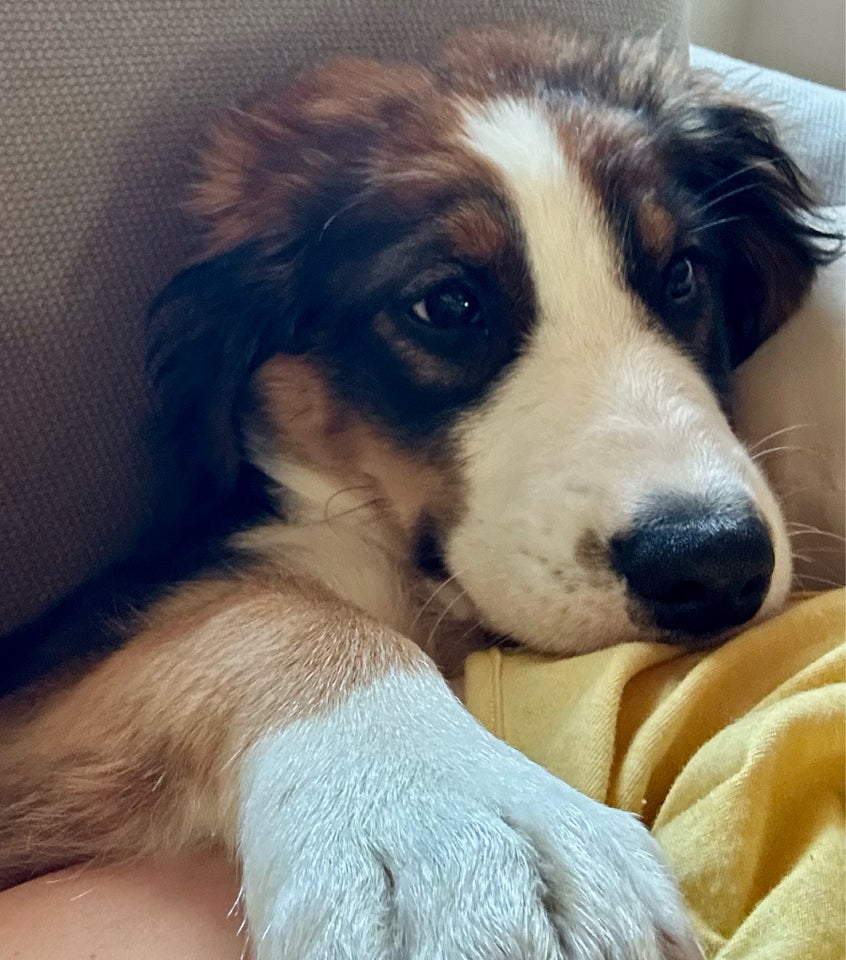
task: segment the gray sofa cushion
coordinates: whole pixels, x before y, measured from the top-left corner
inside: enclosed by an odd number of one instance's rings
[[[684,45],[684,4],[677,0],[435,0],[161,0],[141,4],[119,0],[0,0],[0,453],[0,633],[29,618],[124,551],[156,511],[154,455],[145,436],[146,403],[142,374],[142,319],[146,302],[186,258],[188,229],[176,210],[189,174],[192,144],[215,108],[248,95],[306,61],[336,51],[398,56],[427,50],[436,38],[459,25],[536,20],[616,32],[654,32],[663,27],[666,44]]]

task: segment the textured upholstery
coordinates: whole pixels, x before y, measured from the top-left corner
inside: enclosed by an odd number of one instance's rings
[[[149,523],[156,510],[155,457],[145,437],[145,397],[142,376],[142,317],[146,301],[185,258],[189,233],[176,208],[189,174],[192,143],[215,109],[252,93],[313,58],[339,51],[389,56],[427,51],[438,37],[459,25],[530,20],[580,25],[591,30],[653,32],[663,27],[667,45],[684,43],[683,3],[672,0],[283,0],[0,0],[0,490],[0,633],[33,615],[126,549],[138,529]]]

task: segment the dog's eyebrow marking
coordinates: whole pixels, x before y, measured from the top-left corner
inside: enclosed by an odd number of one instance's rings
[[[667,255],[672,249],[675,239],[676,228],[672,215],[654,196],[647,196],[641,203],[637,212],[637,220],[643,242],[650,250],[654,254],[659,257]]]
[[[483,201],[475,200],[466,203],[453,210],[445,217],[444,224],[446,234],[456,254],[466,261],[477,264],[484,264],[493,262],[505,252],[509,243],[509,234],[504,222]]]

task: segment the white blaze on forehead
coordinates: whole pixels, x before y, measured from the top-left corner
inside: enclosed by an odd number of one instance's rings
[[[523,100],[506,98],[467,107],[465,111],[465,132],[470,145],[496,165],[507,177],[512,178],[517,189],[531,184],[563,182],[569,180],[567,165],[555,132],[539,106]]]
[[[492,163],[504,179],[520,221],[537,296],[540,322],[534,334],[541,347],[573,346],[572,335],[593,326],[592,335],[604,336],[590,321],[599,315],[608,333],[618,337],[626,325],[631,326],[632,297],[622,283],[620,259],[597,199],[583,180],[577,167],[566,158],[559,136],[542,105],[524,100],[506,98],[464,108],[464,140],[472,150]],[[588,323],[572,324],[575,319]]]

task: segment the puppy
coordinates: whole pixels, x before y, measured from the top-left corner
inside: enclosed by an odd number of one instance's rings
[[[163,593],[122,632],[118,650],[6,699],[0,759],[0,872],[7,883],[63,863],[220,844],[240,859],[247,916],[256,953],[263,960],[600,960],[688,960],[699,955],[678,893],[647,831],[633,818],[585,798],[485,732],[460,706],[436,666],[454,673],[467,647],[499,636],[557,654],[573,654],[632,639],[707,646],[782,604],[792,577],[790,549],[779,507],[754,463],[732,434],[728,417],[730,371],[789,315],[826,257],[826,236],[809,226],[810,194],[764,116],[644,45],[588,43],[539,31],[465,35],[433,66],[342,60],[300,76],[279,95],[230,116],[211,136],[191,205],[206,227],[205,255],[174,279],[151,310],[151,363],[174,453],[198,502],[220,504],[249,475],[260,477],[269,508],[229,538],[226,560]]]

